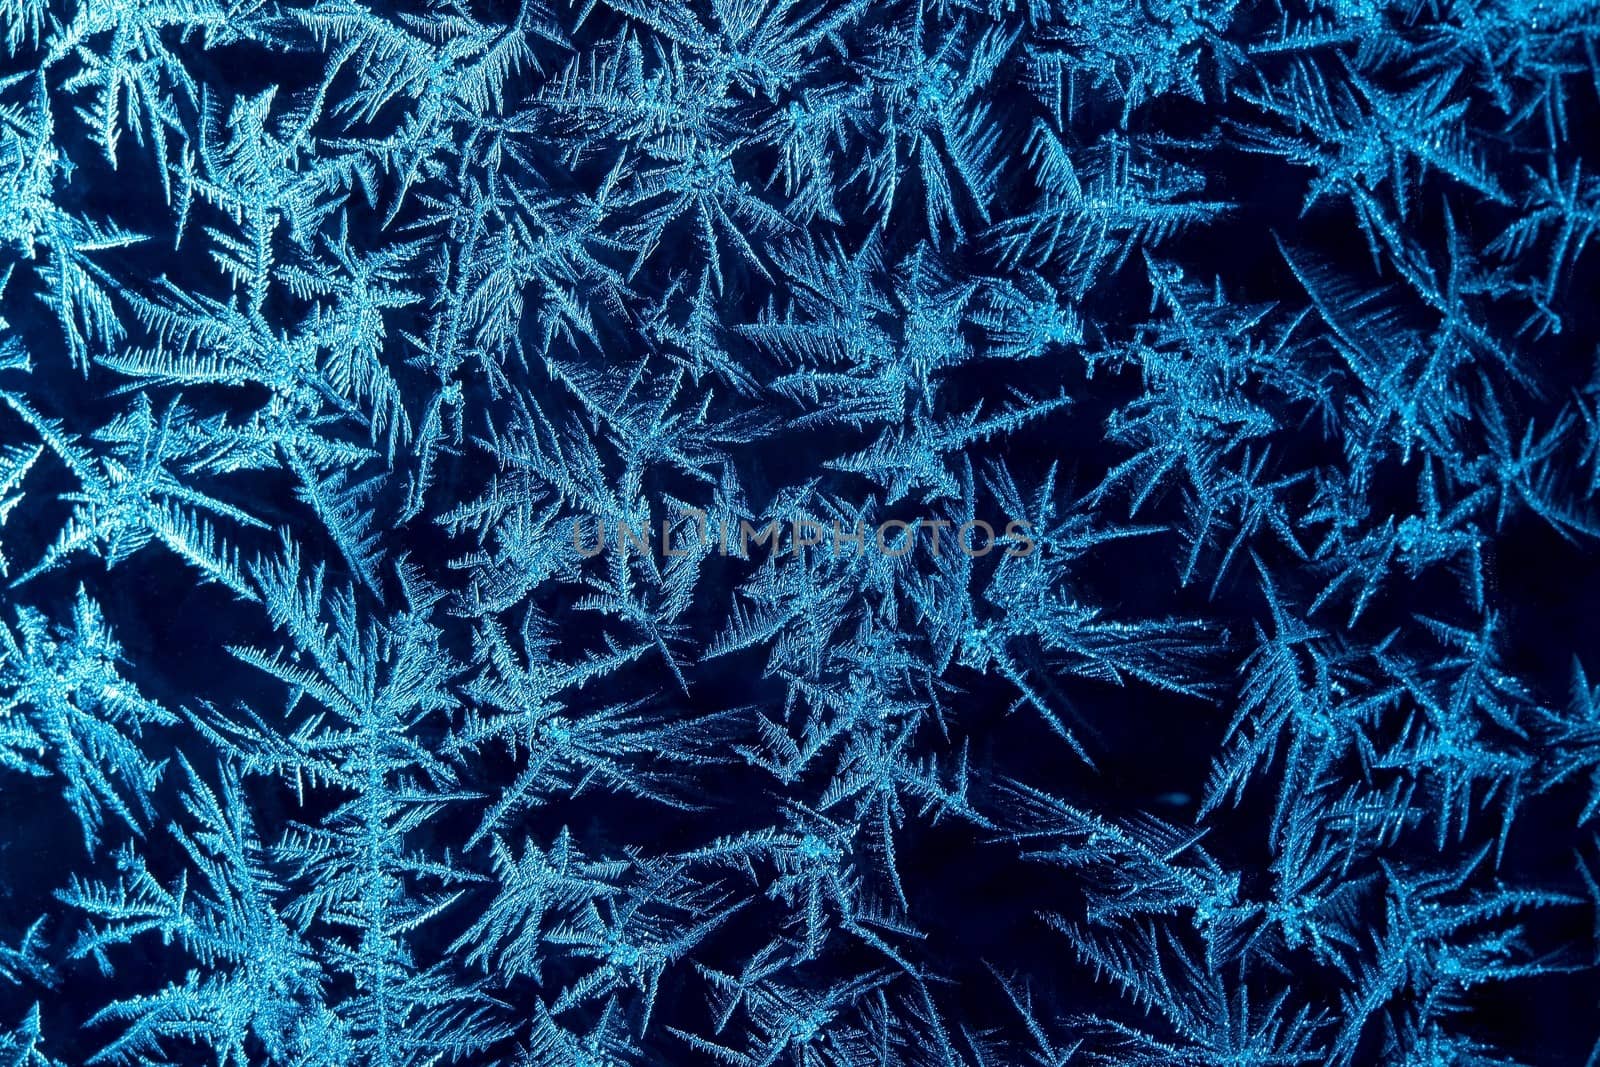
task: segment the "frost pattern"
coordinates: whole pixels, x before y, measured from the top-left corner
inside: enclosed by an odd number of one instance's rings
[[[1326,0],[403,0],[0,0],[0,941],[0,1063],[337,1067],[700,1065],[838,1067],[1582,1063],[1596,1052],[1600,655],[1600,317],[1600,5],[1573,2]]]

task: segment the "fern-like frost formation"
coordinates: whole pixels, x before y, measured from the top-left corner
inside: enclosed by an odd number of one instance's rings
[[[1586,1064],[1600,1051],[1600,628],[1600,4],[1573,0],[0,0],[0,1064],[259,1067],[966,1067]]]

